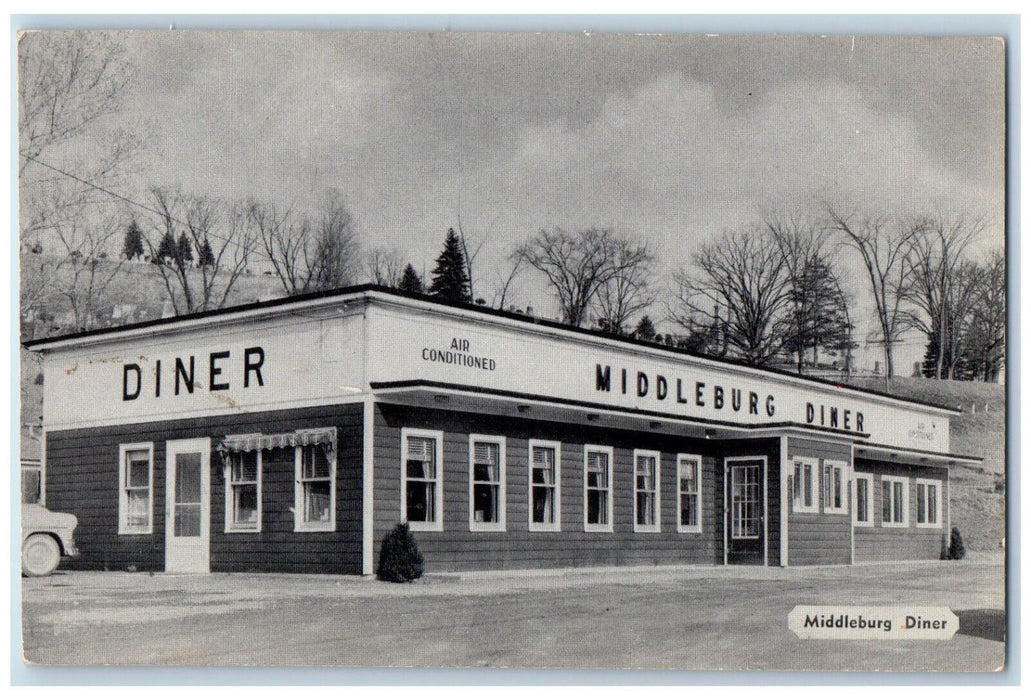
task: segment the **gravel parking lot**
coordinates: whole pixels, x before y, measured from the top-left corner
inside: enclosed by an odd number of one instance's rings
[[[516,572],[428,576],[414,584],[400,585],[353,577],[261,574],[176,575],[104,572],[62,572],[45,579],[22,579],[24,654],[29,663],[71,665],[96,664],[394,666],[725,669],[901,670],[991,671],[1005,664],[1004,569],[1002,555],[973,555],[961,562],[934,562],[784,569],[743,567],[673,567]],[[799,640],[787,627],[788,612],[798,604],[882,605],[892,603],[950,607],[960,618],[960,632],[950,640],[920,641]]]

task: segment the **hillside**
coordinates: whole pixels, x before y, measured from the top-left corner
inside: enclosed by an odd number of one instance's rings
[[[112,326],[156,318],[171,312],[166,302],[167,292],[160,271],[155,265],[145,262],[124,262],[114,279],[106,290],[99,311],[100,326]],[[258,268],[246,272],[238,278],[225,305],[232,306],[283,295],[282,288],[277,278]],[[67,299],[56,293],[47,307],[47,322],[23,323],[22,331],[25,339],[60,334],[74,331],[74,317]],[[23,252],[20,270],[22,289],[31,289],[38,285],[41,263],[55,266],[59,258]],[[68,286],[72,275],[71,266],[65,265],[58,270],[58,281],[54,287]],[[103,262],[99,268],[97,277],[102,278],[110,274],[115,262]],[[193,276],[199,279],[200,271],[193,271]]]

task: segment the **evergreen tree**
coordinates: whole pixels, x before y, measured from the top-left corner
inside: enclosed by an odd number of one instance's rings
[[[848,319],[847,301],[842,292],[836,276],[828,261],[819,255],[805,262],[800,278],[791,293],[792,311],[790,315],[784,349],[796,357],[796,368],[799,373],[804,372],[807,352],[809,356],[808,361],[814,367],[819,363],[819,349],[838,351],[851,350],[854,346],[851,335],[852,329]]]
[[[648,315],[644,315],[639,322],[634,331],[634,335],[637,339],[652,342],[656,342],[657,331],[653,323]]]
[[[960,560],[964,558],[966,551],[962,536],[958,528],[954,526],[951,530],[950,536],[949,555],[949,559],[956,560]]]
[[[193,261],[193,247],[185,232],[182,232],[176,245],[176,258],[179,262],[181,266],[186,267],[185,263]]]
[[[408,523],[400,523],[389,533],[384,538],[381,548],[379,565],[377,569],[377,577],[381,580],[401,583],[409,582],[422,576],[423,570],[423,557],[411,532]]]
[[[437,259],[431,284],[429,288],[429,294],[445,301],[466,302],[471,302],[471,297],[465,257],[461,243],[452,227],[448,232],[445,242],[443,251]]]
[[[202,267],[214,267],[216,263],[215,257],[209,241],[206,236],[198,254],[198,265]]]
[[[152,261],[157,264],[163,261],[173,262],[177,257],[177,250],[175,238],[170,231],[166,231],[160,242],[158,249]]]
[[[398,288],[401,291],[420,294],[425,293],[425,288],[422,280],[412,265],[410,263],[404,268]]]
[[[145,254],[143,234],[134,218],[125,233],[122,255],[126,260],[131,260],[140,258]]]

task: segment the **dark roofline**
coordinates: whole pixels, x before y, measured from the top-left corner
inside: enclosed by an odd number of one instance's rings
[[[484,315],[509,319],[641,347],[659,349],[676,354],[703,359],[732,367],[743,368],[811,383],[892,399],[897,401],[960,413],[960,409],[954,406],[897,396],[886,392],[854,386],[815,377],[810,377],[779,369],[753,366],[739,360],[716,357],[654,342],[614,335],[601,330],[582,328],[555,321],[469,303],[440,300],[424,294],[412,293],[374,284],[364,284],[273,299],[170,317],[153,319],[119,326],[75,332],[62,335],[25,341],[21,345],[29,350],[44,344],[103,336],[121,332],[157,327],[194,320],[211,318],[255,310],[270,309],[286,305],[371,292],[416,300],[448,308],[455,308],[479,313]]]

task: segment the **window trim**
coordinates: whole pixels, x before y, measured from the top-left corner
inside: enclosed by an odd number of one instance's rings
[[[702,506],[703,502],[703,486],[702,482],[703,464],[701,456],[697,454],[677,453],[676,474],[677,509],[676,520],[678,533],[703,533],[703,528]],[[683,460],[692,460],[697,462],[696,482],[697,492],[697,507],[698,521],[697,525],[683,525],[681,521],[682,506],[681,475],[681,468]]]
[[[436,532],[443,532],[443,509],[444,487],[443,473],[444,469],[443,460],[443,443],[444,435],[443,431],[412,428],[402,428],[401,435],[400,474],[400,522],[407,522],[411,531]],[[408,441],[411,437],[432,439],[436,442],[434,450],[436,462],[435,487],[434,521],[428,522],[408,522],[407,517],[407,489],[406,491]]]
[[[531,439],[528,443],[528,490],[528,509],[527,513],[528,521],[528,532],[561,532],[561,487],[562,443],[558,441]],[[553,450],[555,457],[555,482],[553,486],[554,494],[554,523],[537,523],[533,521],[533,450],[538,447]]]
[[[909,520],[910,516],[909,509],[910,492],[909,485],[910,480],[909,477],[905,477],[881,474],[879,479],[881,487],[881,497],[878,502],[881,521],[880,523],[882,527],[900,529],[909,527]],[[902,509],[902,522],[883,521],[883,494],[884,484],[886,481],[890,483],[901,483],[903,486]],[[894,512],[894,493],[892,493],[892,512]]]
[[[238,455],[249,454],[245,452],[238,452],[230,453],[224,465],[224,477],[223,481],[225,494],[224,533],[228,534],[245,533],[258,533],[262,532],[263,510],[262,482],[263,472],[263,450],[253,450],[256,454],[256,479],[257,499],[256,503],[257,521],[255,525],[235,525],[232,515],[232,493],[233,489],[231,460]]]
[[[826,473],[833,479],[833,475],[836,470],[840,471],[839,483],[841,488],[841,500],[842,504],[839,508],[828,504],[830,499],[826,499],[822,505],[824,514],[847,514],[849,510],[848,506],[847,489],[847,481],[848,466],[845,462],[834,460],[823,460],[821,471],[821,481]],[[821,497],[833,495],[825,483],[821,489]],[[833,488],[833,481],[832,481],[829,487]]]
[[[852,493],[855,506],[853,509],[853,524],[858,527],[874,527],[874,522],[872,516],[874,509],[873,487],[874,481],[872,473],[853,472],[853,486]],[[864,481],[867,485],[867,517],[866,521],[862,521],[858,520],[859,511],[858,494],[858,481]]]
[[[922,478],[915,478],[914,482],[918,491],[920,486],[935,486],[937,491],[935,515],[936,519],[933,523],[929,522],[919,523],[920,514],[919,497],[916,502],[917,510],[915,526],[922,529],[943,529],[942,512],[943,484],[941,480]]]
[[[332,460],[329,460],[330,506],[329,522],[308,523],[304,521],[303,485],[302,476],[302,458],[303,450],[307,448],[318,449],[324,449],[322,444],[318,443],[304,446],[300,445],[294,446],[295,458],[295,465],[294,532],[336,532],[337,470],[337,451],[336,443],[334,439]],[[326,428],[333,430],[335,435],[336,428]]]
[[[614,532],[613,525],[613,503],[614,489],[613,485],[614,461],[614,448],[610,446],[594,445],[585,444],[583,451],[583,516],[584,532],[595,532],[610,533]],[[588,489],[588,455],[592,453],[604,453],[608,456],[607,505],[607,520],[605,524],[588,523],[588,509],[587,505]]]
[[[468,442],[469,450],[469,532],[505,532],[507,528],[506,512],[507,495],[506,491],[507,473],[506,438],[498,435],[470,434]],[[474,446],[477,442],[497,445],[499,453],[499,517],[497,523],[479,522],[474,521]]]
[[[633,532],[638,533],[661,533],[661,478],[662,456],[660,451],[653,450],[633,449]],[[637,509],[638,505],[637,462],[639,457],[650,457],[655,459],[654,507],[654,524],[646,525],[638,524],[638,516]]]
[[[118,535],[151,535],[154,531],[154,442],[141,442],[139,443],[124,443],[119,445],[119,498]],[[130,528],[127,523],[128,511],[128,499],[126,490],[127,454],[131,451],[140,451],[147,450],[149,459],[148,490],[150,502],[148,524],[145,528]]]
[[[791,458],[793,480],[792,485],[793,490],[792,497],[793,513],[820,513],[820,500],[819,479],[820,465],[818,459],[807,457],[796,456]],[[800,465],[799,473],[804,475],[806,465],[810,466],[809,484],[811,493],[813,494],[812,505],[808,506],[804,505],[804,486],[799,490],[798,480],[794,478],[795,468]],[[800,495],[796,498],[795,491],[798,491]]]

